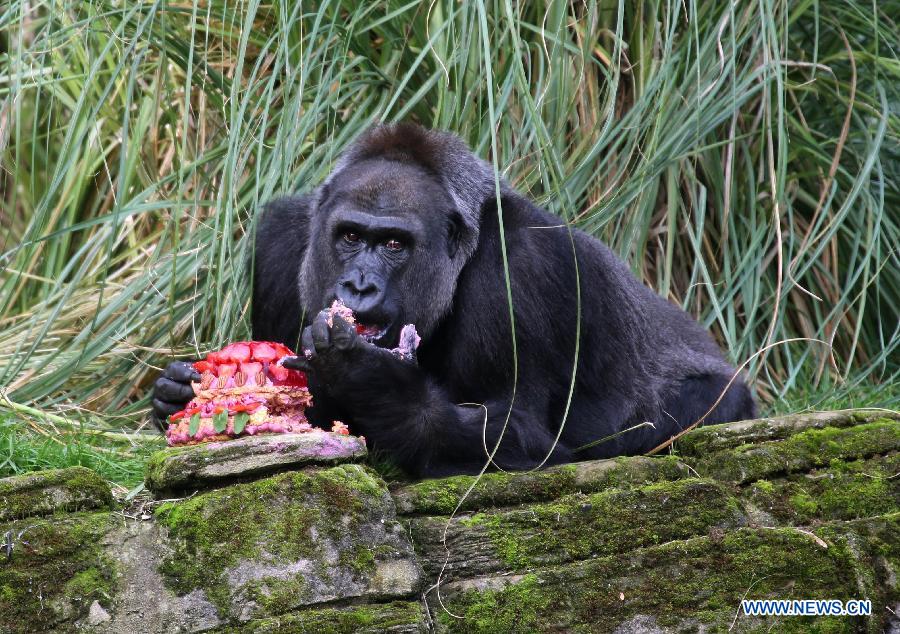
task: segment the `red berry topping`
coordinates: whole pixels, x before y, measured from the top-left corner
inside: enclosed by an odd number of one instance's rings
[[[222,349],[221,354],[225,355],[232,361],[239,363],[251,360],[251,347],[245,342],[237,342],[229,345]]]
[[[253,359],[260,362],[268,361],[270,362],[275,361],[280,358],[278,352],[273,345],[267,342],[251,342],[251,344]]]

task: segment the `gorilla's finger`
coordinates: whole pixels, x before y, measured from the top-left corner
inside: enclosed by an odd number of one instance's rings
[[[164,419],[173,414],[179,411],[183,408],[183,404],[173,403],[163,401],[155,397],[152,401],[152,406],[155,414],[160,418]]]
[[[154,396],[163,401],[174,403],[185,403],[191,400],[195,395],[191,385],[171,380],[162,376],[154,383]]]
[[[195,369],[191,363],[182,361],[174,361],[168,365],[162,375],[166,378],[183,383],[191,381],[199,381],[201,377],[199,372]]]
[[[359,339],[354,326],[348,323],[338,315],[334,315],[333,320],[333,324],[331,332],[331,338],[334,345],[341,350],[348,350],[355,346]]]
[[[311,326],[311,332],[315,351],[321,353],[325,351],[330,345],[330,329],[327,322],[323,319],[317,318]]]
[[[289,356],[282,358],[281,365],[286,368],[306,372],[312,371],[312,367],[308,360],[304,356],[300,355],[301,356]]]
[[[301,335],[301,351],[304,356],[315,354],[315,347],[312,334],[312,326],[307,326],[303,331]]]

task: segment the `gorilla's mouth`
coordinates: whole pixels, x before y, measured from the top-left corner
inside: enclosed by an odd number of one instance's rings
[[[387,334],[390,326],[382,326],[373,324],[357,323],[356,328],[357,334],[367,342],[374,345]]]

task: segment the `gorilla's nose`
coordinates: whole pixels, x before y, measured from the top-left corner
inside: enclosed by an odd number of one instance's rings
[[[381,288],[371,277],[360,274],[353,274],[345,277],[339,281],[336,291],[337,297],[347,306],[356,312],[365,312],[377,307],[381,301],[383,293]]]

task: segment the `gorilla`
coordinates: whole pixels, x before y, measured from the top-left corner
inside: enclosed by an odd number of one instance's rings
[[[311,423],[329,429],[332,420],[340,420],[412,476],[426,477],[478,472],[486,465],[510,470],[645,452],[701,419],[706,424],[753,418],[756,406],[747,385],[739,379],[728,385],[735,373],[710,336],[689,315],[646,288],[608,247],[529,201],[502,180],[497,184],[492,166],[475,156],[457,136],[409,124],[389,124],[369,129],[341,156],[331,174],[312,192],[269,202],[260,220],[255,241],[252,317],[253,339],[277,341],[304,351],[292,365],[308,372],[314,407],[307,412]],[[190,397],[191,366],[175,361],[155,383],[153,405],[157,421],[181,408]],[[414,324],[422,340],[412,360],[391,353],[405,324]],[[338,297],[355,313],[361,332],[324,310]]]

